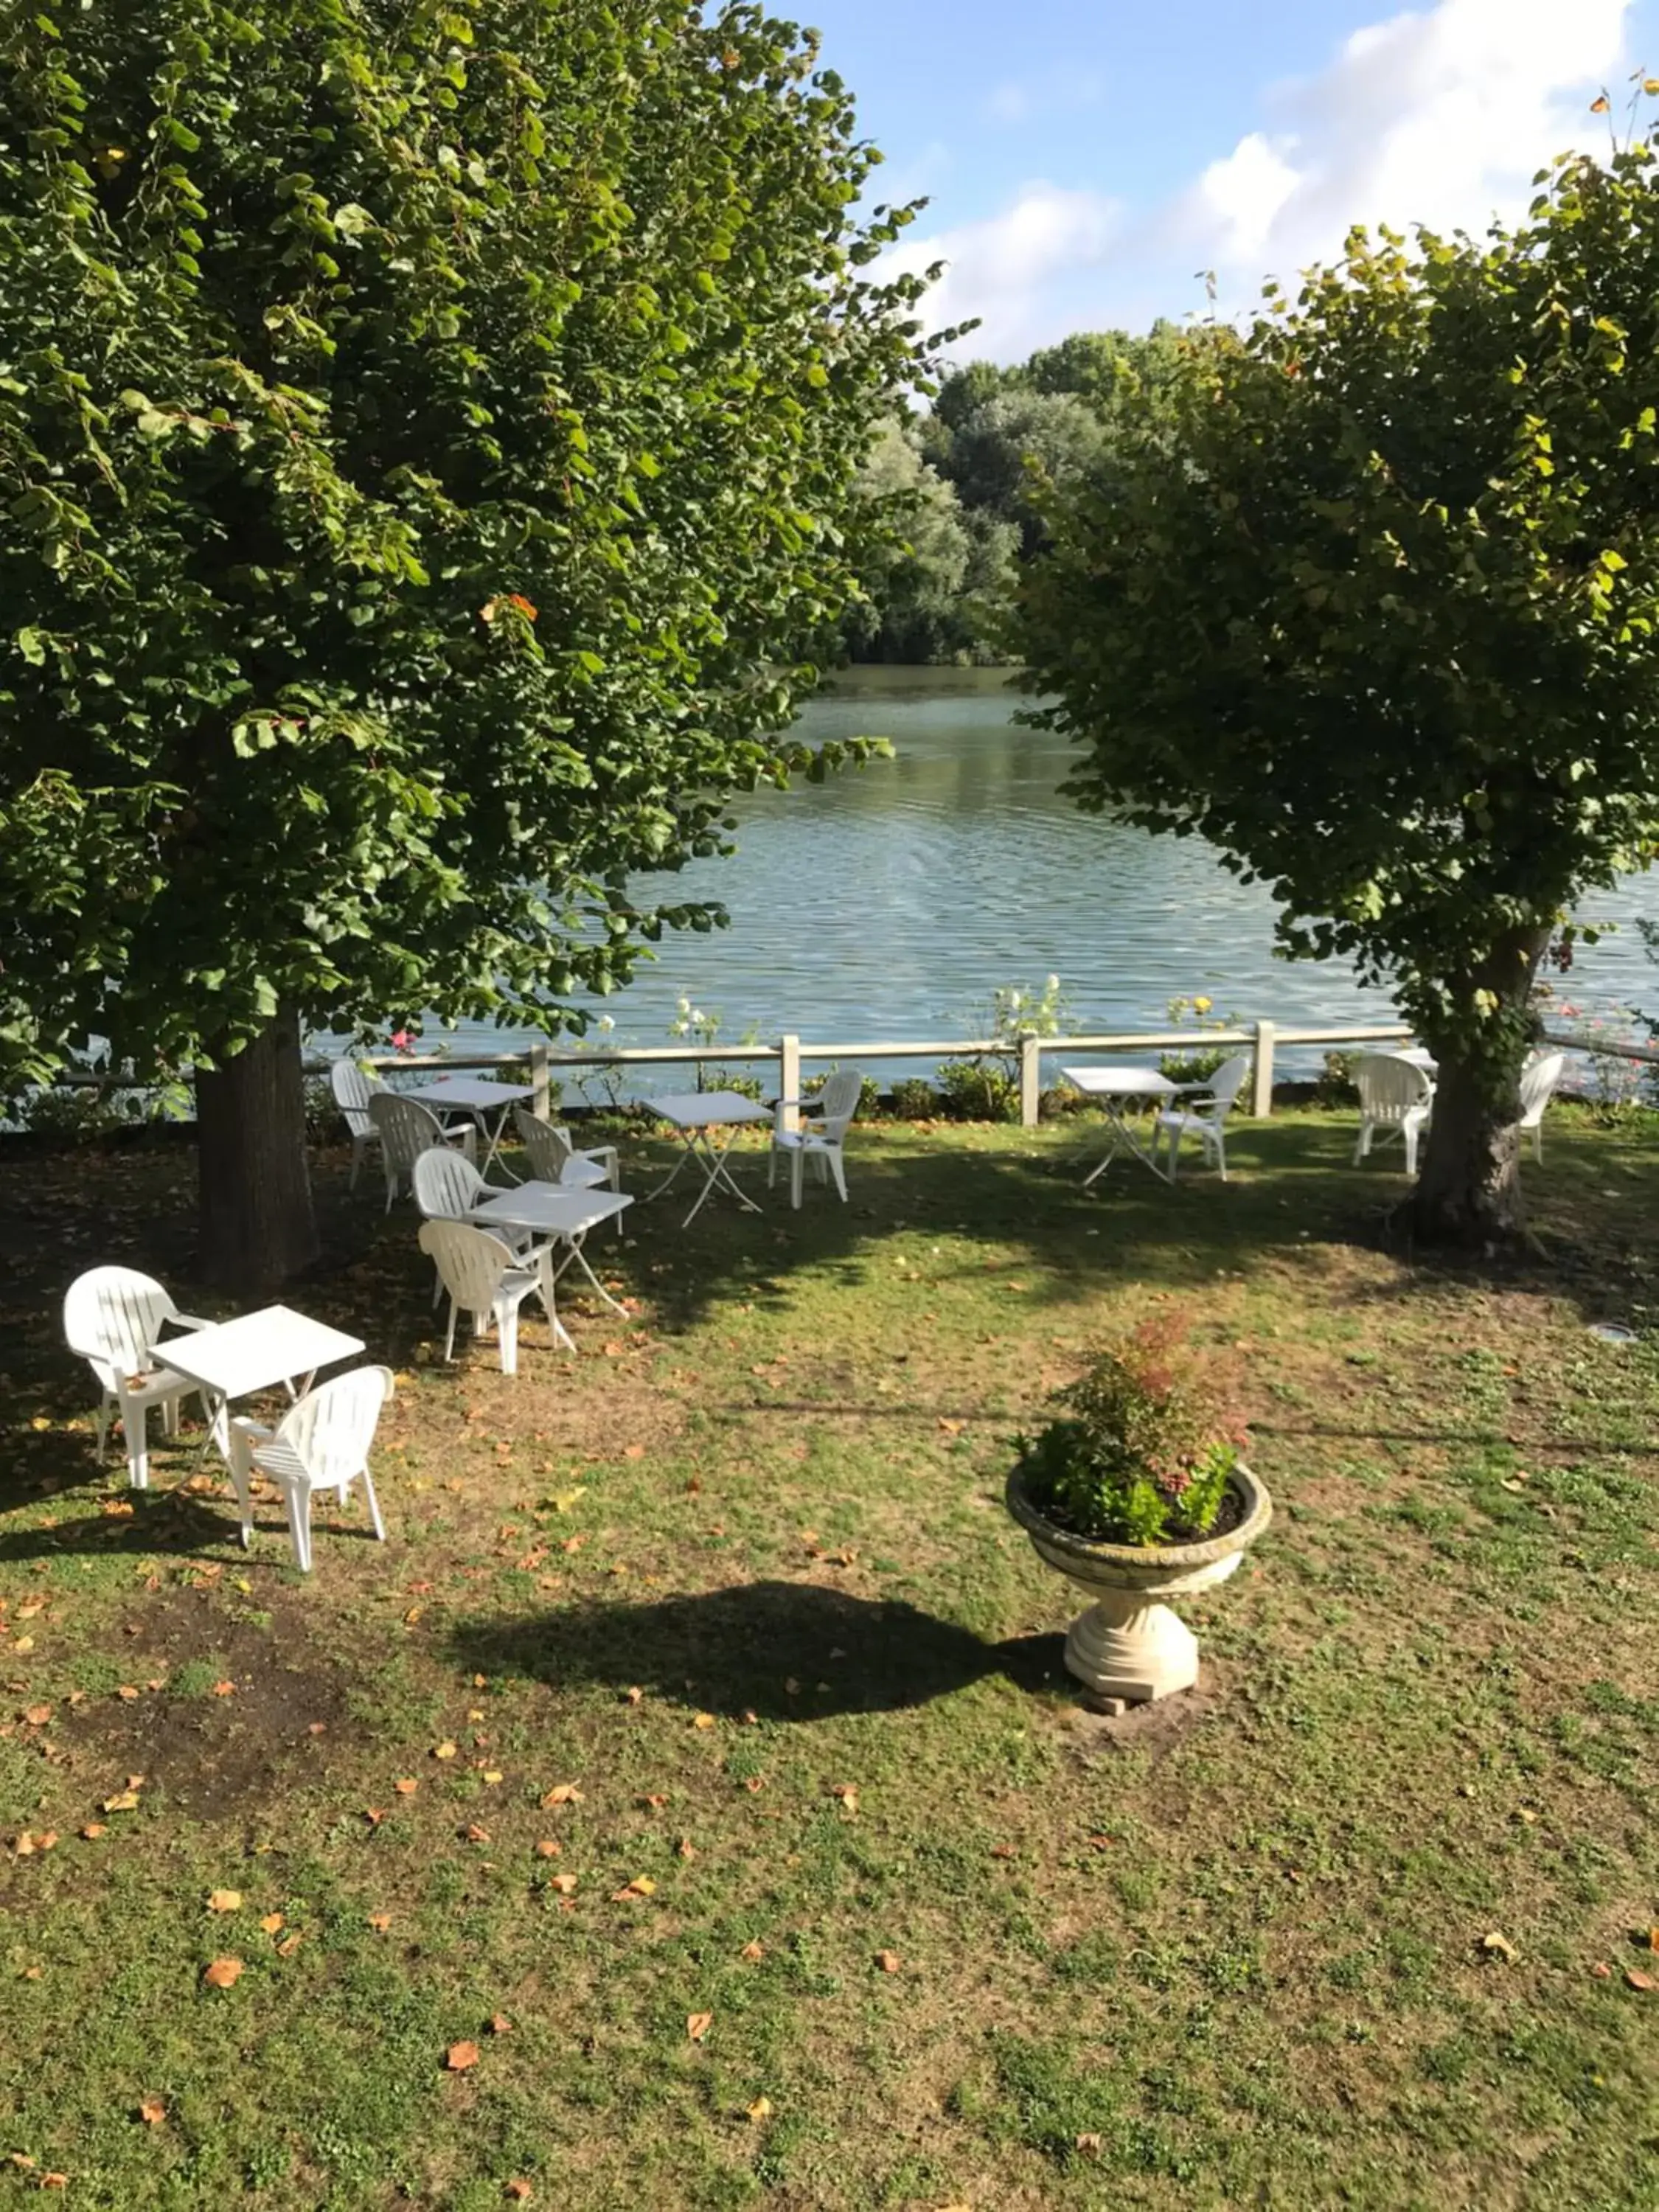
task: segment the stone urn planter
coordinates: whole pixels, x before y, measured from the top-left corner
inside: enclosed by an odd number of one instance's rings
[[[1215,1586],[1231,1577],[1273,1519],[1271,1500],[1264,1486],[1242,1465],[1235,1465],[1227,1479],[1239,1515],[1234,1526],[1218,1536],[1176,1545],[1140,1547],[1089,1540],[1049,1522],[1030,1501],[1018,1466],[1007,1479],[1007,1506],[1044,1563],[1075,1583],[1094,1602],[1072,1624],[1064,1650],[1066,1667],[1097,1703],[1146,1703],[1194,1686],[1199,1674],[1198,1640],[1166,1601]]]

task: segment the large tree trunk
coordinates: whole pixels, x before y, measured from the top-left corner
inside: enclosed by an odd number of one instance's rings
[[[300,1019],[296,1009],[285,1006],[258,1038],[210,1071],[198,1071],[196,1082],[198,1132],[200,1263],[205,1280],[245,1294],[273,1289],[316,1261],[319,1250],[308,1174]]]
[[[1549,937],[1548,930],[1516,933],[1462,978],[1458,995],[1470,1010],[1467,1028],[1443,1036],[1427,1036],[1438,1066],[1432,1116],[1411,1212],[1413,1231],[1422,1241],[1484,1249],[1521,1241],[1526,1227],[1519,1168],[1519,1077],[1535,1028],[1528,1010],[1538,964]],[[1472,1010],[1483,1000],[1490,1011],[1477,1020]]]
[[[1519,1170],[1518,1096],[1511,1081],[1507,1103],[1493,1103],[1490,1079],[1482,1070],[1440,1060],[1433,1111],[1412,1210],[1413,1232],[1425,1241],[1483,1249],[1518,1240],[1526,1228]]]

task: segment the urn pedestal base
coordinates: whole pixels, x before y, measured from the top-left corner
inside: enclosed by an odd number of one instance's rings
[[[1199,1654],[1196,1636],[1168,1606],[1125,1591],[1104,1594],[1072,1623],[1065,1647],[1066,1667],[1096,1701],[1137,1704],[1152,1701],[1194,1686],[1199,1676]]]
[[[1149,1703],[1194,1686],[1199,1676],[1198,1639],[1165,1601],[1196,1594],[1228,1580],[1242,1564],[1247,1549],[1270,1525],[1273,1507],[1265,1488],[1242,1464],[1229,1477],[1239,1504],[1235,1524],[1222,1536],[1173,1546],[1139,1547],[1090,1541],[1050,1522],[1030,1504],[1018,1468],[1008,1478],[1007,1503],[1014,1518],[1024,1528],[1040,1559],[1076,1585],[1093,1602],[1069,1627],[1064,1662],[1093,1701],[1107,1706]]]

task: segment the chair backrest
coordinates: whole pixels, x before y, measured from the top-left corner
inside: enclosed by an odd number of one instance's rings
[[[839,1142],[855,1117],[861,1100],[864,1079],[860,1072],[852,1069],[838,1069],[827,1077],[816,1103],[822,1108],[822,1120],[818,1126],[822,1135],[832,1142]]]
[[[353,1137],[368,1134],[373,1126],[369,1111],[372,1099],[384,1088],[378,1078],[370,1077],[353,1059],[338,1058],[331,1064],[331,1080],[333,1095]]]
[[[559,1182],[574,1151],[567,1129],[538,1118],[529,1109],[520,1106],[514,1112],[515,1124],[536,1179]]]
[[[490,1188],[475,1166],[447,1144],[423,1152],[414,1160],[413,1188],[416,1208],[426,1217],[464,1220],[481,1201],[480,1194],[490,1195]]]
[[[105,1387],[112,1389],[118,1378],[145,1369],[163,1324],[177,1313],[175,1304],[162,1285],[137,1271],[117,1266],[105,1266],[84,1273],[70,1287],[64,1304],[64,1330],[70,1349],[90,1360]]]
[[[435,1115],[416,1100],[383,1090],[372,1097],[368,1109],[371,1122],[379,1132],[388,1164],[398,1175],[412,1176],[415,1162],[424,1151],[444,1145],[442,1127]]]
[[[1208,1086],[1213,1103],[1206,1103],[1205,1108],[1207,1118],[1219,1121],[1224,1119],[1236,1103],[1239,1092],[1252,1070],[1253,1057],[1246,1053],[1232,1056],[1217,1070]]]
[[[434,1218],[424,1222],[419,1235],[420,1248],[432,1258],[445,1288],[458,1307],[478,1316],[489,1313],[502,1278],[517,1263],[510,1247],[501,1239],[475,1226],[450,1219]]]
[[[1398,1054],[1369,1054],[1360,1056],[1354,1072],[1363,1118],[1372,1122],[1397,1122],[1428,1103],[1433,1094],[1433,1082],[1425,1070]]]
[[[1542,1115],[1561,1079],[1565,1069],[1566,1055],[1561,1052],[1536,1054],[1523,1068],[1519,1085],[1522,1110],[1519,1127],[1528,1129],[1540,1121]]]
[[[276,1431],[276,1443],[287,1446],[297,1457],[313,1482],[319,1486],[343,1483],[359,1473],[365,1463],[383,1406],[394,1390],[394,1376],[386,1366],[369,1366],[350,1371],[310,1391],[290,1408]]]

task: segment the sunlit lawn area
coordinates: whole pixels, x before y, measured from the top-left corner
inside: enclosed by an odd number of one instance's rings
[[[4,2202],[65,2174],[68,2203],[108,2206],[709,2208],[1652,2206],[1659,2136],[1659,1994],[1638,1987],[1659,1903],[1653,1756],[1659,1709],[1659,1356],[1592,1339],[1589,1320],[1647,1321],[1659,1148],[1646,1121],[1609,1132],[1559,1110],[1529,1185],[1548,1258],[1486,1278],[1414,1264],[1381,1231],[1397,1174],[1349,1167],[1352,1120],[1304,1112],[1237,1127],[1234,1180],[1163,1188],[1128,1163],[1079,1194],[1100,1128],[858,1127],[848,1154],[854,1201],[709,1207],[688,1232],[677,1195],[589,1247],[640,1304],[632,1327],[571,1305],[580,1357],[555,1356],[532,1314],[516,1382],[483,1347],[443,1368],[410,1207],[380,1222],[378,1182],[348,1201],[337,1156],[319,1175],[338,1263],[289,1301],[360,1333],[400,1376],[374,1458],[391,1540],[320,1512],[313,1577],[295,1575],[272,1506],[245,1557],[216,1462],[197,1476],[199,1429],[154,1454],[147,1496],[92,1455],[90,1375],[60,1349],[61,1289],[98,1260],[146,1266],[191,1305],[186,1152],[23,1152],[0,1163],[4,1310],[0,1774]],[[1206,1656],[1199,1692],[1115,1723],[1080,1712],[1060,1664],[1060,1631],[1079,1600],[1039,1566],[1000,1504],[1012,1437],[1103,1328],[1175,1300],[1213,1358],[1236,1365],[1279,1519],[1237,1581],[1187,1609]],[[633,1143],[627,1188],[668,1155]],[[204,1984],[215,1959],[243,1963],[232,1988]]]

